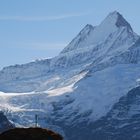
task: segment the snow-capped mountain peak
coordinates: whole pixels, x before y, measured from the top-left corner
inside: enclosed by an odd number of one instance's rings
[[[111,13],[97,26],[94,26],[87,24],[76,37],[72,40],[68,46],[64,48],[64,50],[59,54],[68,53],[66,52],[76,51],[83,48],[85,49],[86,48],[93,47],[106,41],[111,35],[120,33],[122,30],[126,30],[128,32],[133,34],[133,31],[130,25],[119,12],[115,11]],[[116,35],[117,38],[118,35]]]
[[[115,12],[110,13],[98,26],[94,26],[87,24],[80,32],[70,43],[69,45],[65,47],[63,51],[57,56],[51,59],[47,60],[43,60],[23,65],[14,66],[12,67],[8,67],[4,69],[0,72],[0,89],[3,91],[11,91],[9,90],[21,92],[21,86],[23,87],[23,91],[33,91],[39,84],[40,86],[40,82],[32,82],[30,87],[25,81],[24,85],[18,85],[17,82],[18,81],[25,79],[37,78],[42,76],[48,74],[48,72],[56,70],[58,68],[62,68],[62,67],[66,68],[81,65],[83,66],[89,64],[93,64],[94,66],[98,64],[108,62],[109,64],[112,59],[116,63],[116,59],[118,59],[117,61],[121,61],[119,55],[125,52],[127,53],[123,56],[123,62],[129,59],[127,55],[128,51],[128,49],[133,46],[132,45],[136,44],[136,43],[139,38],[139,36],[131,30],[131,26],[129,24],[122,16],[122,15],[115,11]],[[18,87],[18,91],[13,85],[13,81],[14,81],[14,85]],[[129,55],[132,56],[134,52],[133,53],[129,51]],[[8,81],[12,81],[12,84],[9,84]],[[8,85],[9,89],[4,85]],[[132,58],[137,58],[133,56]],[[124,59],[125,55],[126,58]]]
[[[84,34],[89,34],[90,31],[94,29],[94,28],[91,24],[87,24],[81,31],[79,34],[79,35]]]
[[[110,19],[114,19],[115,22],[114,22],[117,27],[126,27],[131,30],[132,30],[131,26],[126,20],[119,12],[115,11],[113,12],[111,12],[106,18],[106,20],[110,18]]]
[[[91,26],[93,25],[87,24],[80,32],[69,44],[68,46],[64,48],[64,50],[59,54],[61,54],[74,50],[78,48],[82,48],[80,47],[83,46],[84,42],[87,41],[87,40],[94,30],[95,27]]]
[[[110,111],[114,104],[118,102],[121,97],[126,95],[130,89],[135,87],[140,76],[139,69],[140,71],[140,37],[135,33],[133,31],[129,23],[124,19],[122,15],[115,11],[109,14],[98,26],[86,25],[81,31],[59,55],[51,59],[43,60],[22,65],[8,67],[0,71],[0,96],[0,109],[7,113],[8,119],[19,125],[29,126],[29,123],[33,124],[34,114],[39,114],[40,120],[39,124],[44,127],[49,126],[53,126],[53,128],[61,128],[58,130],[66,130],[66,136],[70,132],[76,135],[68,140],[78,139],[82,140],[76,132],[84,134],[86,140],[88,135],[85,134],[85,128],[90,128],[86,131],[90,134],[92,138],[93,134],[88,130],[93,130],[94,122],[104,116]],[[93,126],[89,125],[92,121]],[[87,127],[84,127],[86,123]]]

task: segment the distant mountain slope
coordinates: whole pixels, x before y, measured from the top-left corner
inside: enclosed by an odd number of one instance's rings
[[[79,115],[77,115],[77,117],[73,123],[69,124],[65,124],[65,121],[59,121],[54,122],[59,124],[56,125],[62,126],[65,131],[68,138],[68,140],[72,140],[74,139],[81,140],[79,139],[85,140],[83,139],[92,140],[139,140],[140,138],[140,91],[140,87],[136,87],[128,92],[126,96],[121,97],[117,103],[115,103],[111,110],[105,116],[94,122],[89,121],[87,118],[91,112],[87,112],[83,114]],[[74,114],[76,113],[75,111]]]
[[[137,87],[128,92],[128,94],[120,99],[118,103],[116,103],[108,114],[95,123],[94,122],[93,131],[93,139],[102,139],[106,140],[110,139],[117,140],[136,140],[140,139],[140,99],[140,87]]]
[[[68,137],[69,140],[81,140],[87,138],[90,140],[93,136],[94,123],[107,115],[115,104],[119,102],[119,99],[127,95],[129,91],[137,86],[140,78],[140,37],[133,30],[129,23],[125,20],[121,14],[115,11],[109,14],[99,26],[86,25],[78,35],[72,40],[68,46],[61,51],[59,55],[51,59],[42,60],[22,65],[18,65],[7,67],[0,71],[0,106],[1,110],[5,111],[7,117],[18,126],[34,126],[34,118],[35,114],[39,114],[39,126],[50,128],[58,132],[66,137],[73,133],[76,133],[72,137]]]

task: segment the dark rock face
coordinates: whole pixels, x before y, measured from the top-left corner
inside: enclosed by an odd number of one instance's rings
[[[5,115],[1,112],[0,113],[0,132],[1,132],[5,131],[14,127],[8,120]]]
[[[62,136],[50,130],[39,128],[14,128],[16,129],[12,129],[2,133],[0,136],[0,140],[63,140]]]
[[[130,24],[125,20],[121,14],[117,12],[118,18],[116,25],[118,27],[124,26],[131,30],[132,32],[132,28]]]
[[[133,89],[125,96],[121,98],[120,99],[113,107],[109,113],[105,116],[101,118],[98,121],[92,122],[86,119],[86,115],[82,115],[77,117],[71,124],[65,124],[65,121],[55,121],[54,123],[59,126],[62,127],[65,132],[67,139],[68,140],[116,140],[140,140],[140,87],[136,87],[138,88]],[[56,110],[55,114],[56,116],[57,114],[57,110]],[[82,119],[83,121],[81,122],[78,121]],[[59,113],[58,116],[59,118]]]

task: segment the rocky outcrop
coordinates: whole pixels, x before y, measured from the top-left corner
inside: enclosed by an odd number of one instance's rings
[[[2,113],[4,112],[0,112],[0,132],[1,132],[5,131],[14,127],[8,120],[4,114]]]
[[[14,128],[16,129],[12,129],[5,132],[0,135],[0,140],[63,140],[62,136],[52,131],[47,129],[37,128]]]

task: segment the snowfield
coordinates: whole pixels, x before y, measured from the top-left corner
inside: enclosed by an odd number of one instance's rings
[[[54,102],[58,102],[70,100],[73,100],[73,102],[62,109],[63,116],[59,119],[63,119],[71,114],[74,110],[78,110],[80,115],[81,114],[87,111],[92,111],[92,113],[88,116],[92,122],[105,115],[112,107],[115,103],[131,89],[137,86],[137,80],[140,75],[139,70],[140,64],[129,64],[123,65],[121,64],[116,66],[105,69],[101,71],[95,72],[83,72],[78,75],[71,78],[67,81],[64,86],[53,89],[49,89],[44,91],[37,91],[26,93],[8,93],[0,92],[0,109],[4,110],[9,120],[12,120],[16,118],[16,124],[23,126],[34,125],[34,115],[38,113],[40,117],[51,117],[51,113],[54,111],[53,104]],[[73,120],[75,116],[71,116],[68,121]]]

